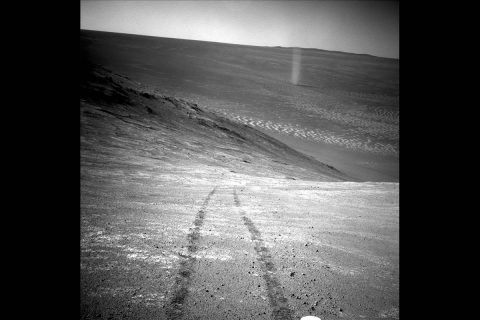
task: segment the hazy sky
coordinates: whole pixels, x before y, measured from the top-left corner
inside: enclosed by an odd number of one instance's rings
[[[96,30],[198,40],[267,46],[293,46],[359,53],[365,53],[383,57],[399,58],[399,1],[223,1],[110,1],[88,0],[81,2],[81,29]]]

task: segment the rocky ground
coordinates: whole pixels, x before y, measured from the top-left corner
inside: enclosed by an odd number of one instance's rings
[[[323,319],[398,318],[398,289],[399,281],[398,256],[398,183],[313,182],[253,176],[233,173],[226,169],[184,163],[155,170],[137,172],[127,176],[104,173],[82,181],[81,253],[82,316],[87,319],[99,316],[103,318],[174,319],[179,315],[183,319],[297,319],[306,315],[315,315]]]

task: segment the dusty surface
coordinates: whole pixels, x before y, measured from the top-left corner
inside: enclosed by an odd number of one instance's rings
[[[207,42],[88,31],[81,31],[81,47],[94,61],[146,85],[152,85],[159,94],[182,98],[197,104],[205,110],[217,111],[237,122],[251,126],[324,163],[331,165],[353,177],[365,181],[387,181],[398,182],[399,136],[399,60],[311,49],[294,50],[290,48],[244,46]],[[291,83],[295,53],[301,54],[297,85]]]
[[[294,319],[313,314],[323,319],[395,319],[399,317],[398,222],[398,183],[349,182],[349,177],[336,169],[305,156],[253,129],[227,120],[185,101],[156,94],[125,77],[86,63],[82,78],[80,115],[81,119],[81,319]]]

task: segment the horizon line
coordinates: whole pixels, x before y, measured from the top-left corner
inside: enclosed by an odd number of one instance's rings
[[[80,28],[80,31],[86,31],[103,32],[110,33],[131,35],[149,37],[160,38],[195,41],[217,43],[222,44],[226,44],[255,47],[270,48],[292,49],[296,48],[306,50],[314,50],[325,51],[329,52],[336,53],[367,56],[377,58],[395,60],[399,60],[399,58],[379,56],[374,55],[366,53],[359,53],[343,51],[335,50],[330,50],[318,48],[307,48],[295,46],[293,47],[286,47],[278,45],[274,46],[267,46],[246,44],[229,42],[224,42],[204,40],[184,38],[180,38],[168,37],[153,35],[141,34],[124,32],[120,32],[101,30],[90,29]]]

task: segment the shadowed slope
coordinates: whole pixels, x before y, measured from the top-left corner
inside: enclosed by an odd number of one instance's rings
[[[103,67],[92,64],[85,59],[82,66],[81,102],[81,131],[83,164],[94,163],[95,155],[108,153],[114,162],[119,160],[115,155],[118,149],[126,150],[132,154],[157,159],[160,166],[162,162],[174,164],[180,161],[195,162],[229,168],[232,171],[260,176],[269,176],[327,181],[348,180],[347,176],[330,166],[319,162],[312,158],[296,151],[286,145],[251,127],[234,122],[213,112],[204,110],[193,103],[172,97],[157,94],[150,88],[142,87],[127,77],[112,72]]]

